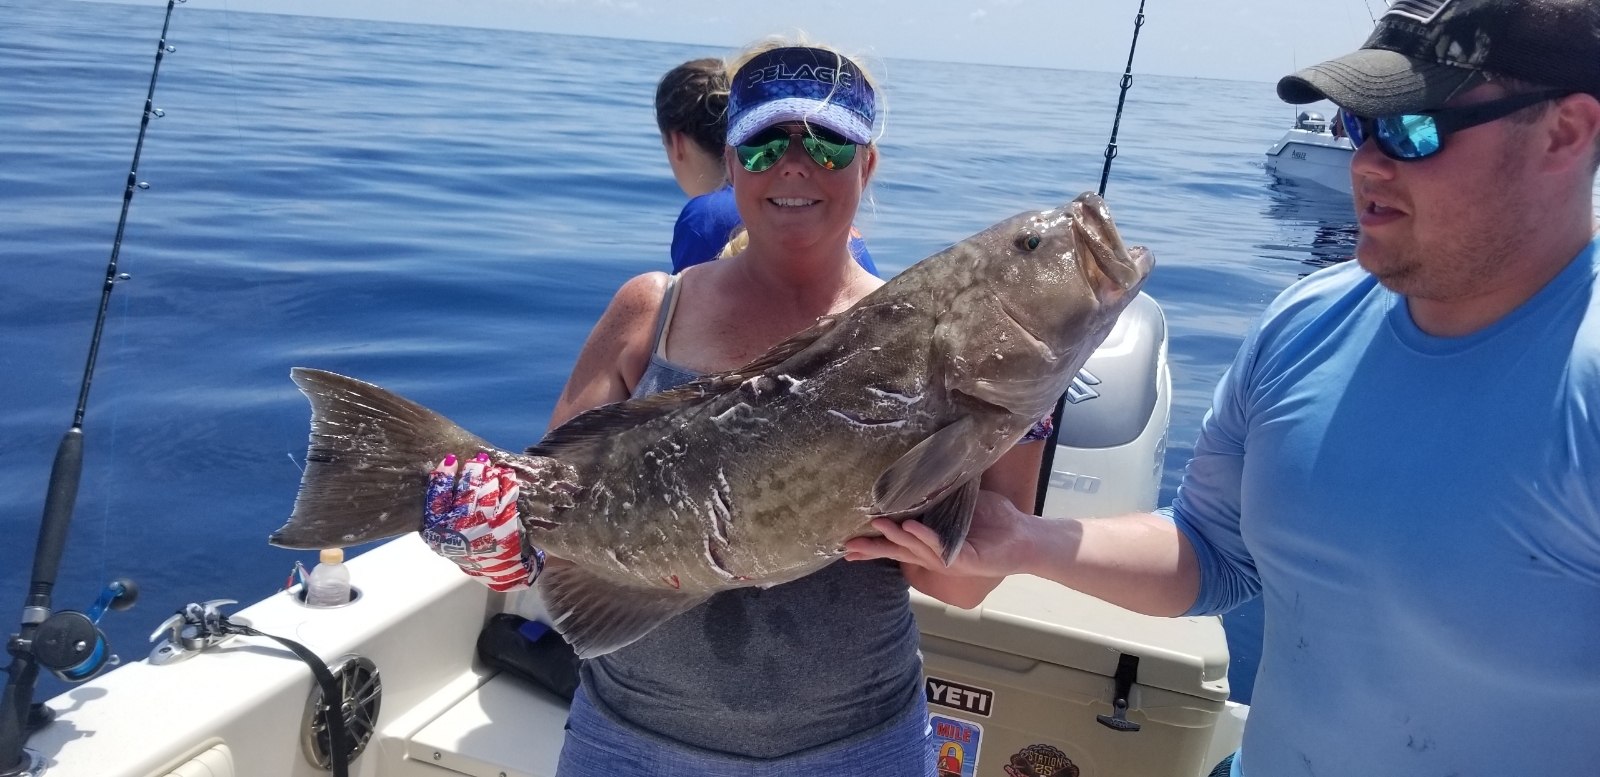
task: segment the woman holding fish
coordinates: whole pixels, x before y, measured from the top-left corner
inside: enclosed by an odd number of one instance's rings
[[[1150,274],[1150,253],[1123,245],[1102,199],[1089,192],[1056,209],[1024,211],[925,259],[883,284],[859,268],[846,250],[851,220],[878,161],[871,133],[877,98],[858,66],[829,49],[770,45],[734,62],[725,157],[747,234],[733,255],[671,277],[647,274],[624,284],[586,342],[544,439],[524,454],[501,450],[418,404],[353,378],[298,367],[291,373],[313,406],[311,445],[294,513],[270,541],[291,549],[346,546],[419,529],[427,543],[500,591],[535,583],[555,629],[585,660],[562,756],[563,774],[931,774],[933,767],[907,583],[940,599],[975,603],[999,581],[889,561],[838,564],[851,540],[888,533],[873,522],[918,520],[950,560],[962,546],[981,499],[1027,502],[1033,495],[1041,446],[1025,444]],[[456,456],[474,457],[456,483]]]
[[[988,590],[993,581],[951,578],[916,566],[881,561],[830,565],[790,583],[721,591],[630,643],[585,661],[561,758],[561,775],[934,774],[920,676],[917,629],[909,607],[907,583],[944,597]],[[857,265],[847,247],[858,205],[879,161],[871,130],[878,105],[874,87],[857,64],[831,50],[768,42],[746,51],[733,61],[725,159],[748,243],[737,255],[670,275],[649,272],[622,285],[589,336],[551,419],[553,429],[591,408],[655,394],[707,374],[734,371],[823,317],[843,311],[884,283]],[[436,546],[449,556],[443,537],[452,526],[480,523],[451,557],[498,589],[526,586],[543,568],[543,557],[523,556],[516,505],[499,498],[498,484],[514,482],[509,470],[479,460],[463,466],[462,488],[448,488],[457,471],[453,457],[440,469],[428,519]],[[1016,446],[984,474],[981,485],[1024,505],[1032,499],[1041,445]]]

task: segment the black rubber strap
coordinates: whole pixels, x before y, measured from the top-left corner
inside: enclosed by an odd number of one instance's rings
[[[236,624],[225,620],[226,629],[234,633],[271,639],[281,644],[308,665],[313,676],[323,693],[323,711],[329,734],[329,756],[334,777],[349,777],[349,757],[345,724],[342,707],[343,695],[336,679],[326,664],[313,652],[298,642],[264,633],[251,627]]]

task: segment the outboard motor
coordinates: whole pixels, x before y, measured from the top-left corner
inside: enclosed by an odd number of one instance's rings
[[[1057,518],[1107,517],[1137,511],[1147,512],[1156,508],[1164,462],[1171,403],[1171,381],[1168,363],[1166,322],[1162,310],[1153,298],[1142,292],[1122,313],[1107,338],[1088,360],[1068,390],[1042,515]]]
[[[1315,112],[1307,111],[1299,114],[1296,121],[1295,128],[1312,132],[1321,133],[1329,131],[1329,123],[1326,118],[1320,114]]]

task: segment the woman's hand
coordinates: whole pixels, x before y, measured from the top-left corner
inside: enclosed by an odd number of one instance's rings
[[[883,534],[882,538],[857,537],[846,543],[846,559],[852,561],[885,558],[900,561],[909,583],[924,593],[959,607],[974,607],[1007,575],[1026,571],[1034,546],[1030,529],[1035,517],[1021,513],[1005,496],[989,491],[980,491],[967,537],[949,567],[943,563],[941,543],[935,531],[914,520],[899,522],[889,519],[876,519],[872,526]]]
[[[544,552],[535,548],[530,556],[523,553],[522,530],[517,508],[520,487],[512,469],[490,465],[487,453],[480,453],[475,460],[462,465],[457,479],[457,459],[448,455],[431,474],[426,500],[422,538],[437,553],[455,562],[466,573],[479,578],[493,590],[503,592],[530,586],[544,567]]]

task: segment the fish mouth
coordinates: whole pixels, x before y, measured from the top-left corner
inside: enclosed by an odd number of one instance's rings
[[[1128,295],[1140,288],[1153,266],[1153,258],[1148,250],[1138,246],[1131,251],[1125,247],[1103,199],[1094,193],[1085,193],[1071,203],[1072,227],[1080,264],[1101,297],[1115,299]]]

